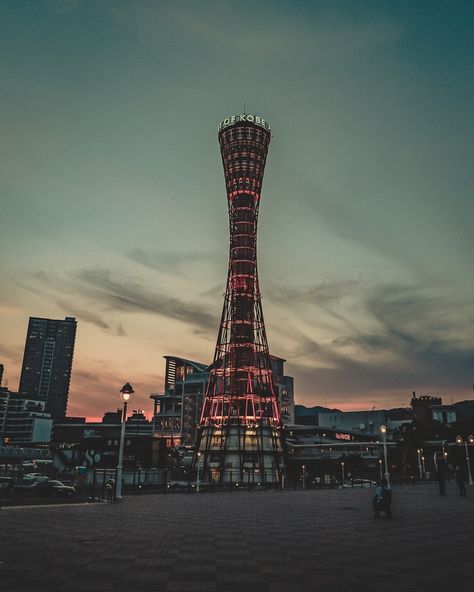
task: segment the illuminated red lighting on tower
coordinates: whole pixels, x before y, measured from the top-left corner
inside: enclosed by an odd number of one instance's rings
[[[230,236],[229,265],[224,304],[213,363],[210,368],[210,378],[204,402],[200,425],[200,469],[216,481],[238,481],[258,475],[258,481],[278,482],[282,468],[282,459],[280,435],[281,423],[271,366],[262,308],[257,268],[257,224],[264,170],[271,135],[268,123],[260,117],[252,115],[237,115],[227,119],[219,125],[218,132],[227,193]]]

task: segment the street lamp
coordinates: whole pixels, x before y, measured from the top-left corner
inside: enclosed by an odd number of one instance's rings
[[[422,466],[423,476],[424,480],[426,477],[425,461],[425,457],[423,455],[421,458],[422,462]]]
[[[326,438],[326,433],[321,434],[323,435],[320,434],[320,456],[321,462],[323,459],[323,449],[322,445],[323,441],[323,438]]]
[[[199,450],[197,453],[197,470],[196,489],[197,493],[201,492],[200,491],[200,463],[201,453]]]
[[[380,431],[382,435],[383,439],[384,458],[385,464],[385,478],[387,481],[388,485],[390,485],[390,477],[388,463],[387,457],[387,453],[386,436],[387,428],[384,424],[380,426]]]
[[[465,440],[459,434],[456,438],[456,445],[460,445],[464,444],[466,453],[466,462],[468,470],[468,477],[469,485],[473,485],[473,482],[471,470],[469,452],[468,445],[474,445],[474,435],[469,435]]]
[[[422,472],[421,457],[422,449],[417,449],[418,460],[418,464],[419,476],[420,480],[422,480]]]
[[[382,459],[379,459],[379,467],[380,479],[384,478],[383,477],[383,470],[382,466],[383,462]]]
[[[302,465],[302,479],[303,489],[307,488],[306,487],[306,474],[305,465]]]
[[[344,485],[344,477],[345,479],[344,470],[344,463],[342,460],[341,464],[342,480],[342,485]]]
[[[119,453],[117,469],[116,499],[122,500],[122,482],[123,460],[123,451],[124,447],[125,431],[127,408],[127,404],[134,392],[133,387],[127,382],[120,390],[123,406],[120,441],[119,448]]]

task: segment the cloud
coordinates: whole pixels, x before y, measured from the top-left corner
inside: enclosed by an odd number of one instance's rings
[[[128,255],[130,259],[152,269],[159,271],[172,271],[182,274],[182,268],[190,264],[201,263],[216,259],[215,256],[209,253],[194,251],[184,253],[172,252],[153,252],[136,248]]]
[[[21,346],[17,348],[7,346],[3,344],[0,344],[0,356],[4,359],[15,362],[16,363],[21,356],[22,350]]]
[[[55,9],[60,13],[70,13],[74,12],[79,9],[84,0],[50,0],[50,3],[54,9]]]
[[[65,310],[71,315],[83,321],[91,323],[102,329],[110,330],[110,325],[101,318],[100,316],[89,311],[85,311],[75,307],[74,305],[64,300],[59,299],[57,302],[60,307]]]
[[[431,388],[435,384],[437,389],[459,390],[461,384],[470,385],[472,381],[474,349],[461,332],[464,327],[451,321],[451,311],[456,308],[456,304],[423,292],[415,288],[391,285],[372,287],[365,303],[368,313],[377,326],[377,331],[365,332],[361,330],[353,334],[337,337],[330,342],[322,343],[306,335],[299,336],[291,364],[298,372],[298,388],[325,397],[330,393],[345,400],[360,398],[361,394],[376,393],[381,399],[386,392]]]
[[[206,335],[210,330],[215,331],[218,324],[218,311],[212,315],[202,304],[192,301],[185,301],[178,298],[149,290],[140,283],[123,275],[120,281],[114,279],[111,271],[102,269],[84,269],[71,277],[63,277],[40,271],[15,281],[17,285],[28,292],[41,293],[49,296],[67,293],[68,298],[57,298],[58,305],[70,314],[107,331],[112,331],[119,336],[126,335],[122,323],[114,327],[104,316],[88,310],[74,303],[73,299],[84,298],[92,301],[95,310],[115,311],[133,313],[141,312],[155,314],[180,321],[195,328],[195,333]]]
[[[435,277],[426,267],[422,265],[414,252],[394,234],[399,227],[394,225],[393,231],[380,221],[374,218],[369,222],[367,218],[367,208],[357,208],[344,202],[340,195],[328,195],[331,191],[325,187],[315,187],[314,184],[306,183],[300,181],[298,189],[307,208],[316,213],[318,220],[322,220],[330,231],[339,238],[353,243],[362,247],[368,251],[377,253],[404,266],[409,270],[415,273],[418,278],[424,278],[428,283],[433,283]]]
[[[119,371],[110,364],[108,360],[97,360],[97,359],[83,365],[85,361],[73,365],[71,388],[68,405],[68,415],[77,415],[86,414],[90,417],[94,416],[101,417],[105,411],[112,411],[120,407],[119,390],[124,383],[131,380],[135,392],[129,409],[143,408],[148,416],[150,415],[151,407],[149,394],[161,389],[164,379],[162,375],[141,374],[131,379],[128,374],[123,374],[123,368]]]
[[[361,18],[353,22],[338,11],[320,7],[315,17],[309,20],[297,11],[291,12],[280,8],[274,2],[269,5],[241,1],[237,2],[228,1],[208,4],[148,3],[137,5],[131,10],[127,7],[112,5],[108,8],[112,16],[129,27],[144,41],[160,41],[164,22],[172,35],[192,41],[193,46],[206,47],[214,51],[230,52],[235,56],[286,61],[296,54],[307,61],[318,61],[325,64],[329,61],[353,59],[354,55],[395,43],[402,33],[400,26],[386,18]],[[231,34],[238,29],[240,35]],[[249,12],[252,16],[249,21]]]
[[[104,270],[82,270],[78,275],[83,293],[94,298],[111,310],[126,312],[146,312],[172,318],[191,325],[203,330],[215,329],[217,325],[216,317],[203,308],[199,303],[185,302],[177,298],[149,291],[137,283],[118,281],[112,279],[110,271]]]
[[[330,316],[342,322],[346,325],[353,326],[348,316],[336,310],[336,307],[340,305],[344,298],[352,295],[358,291],[362,284],[362,280],[358,279],[344,279],[338,280],[327,281],[311,286],[297,286],[293,284],[289,286],[280,284],[272,286],[268,293],[268,297],[270,300],[286,307],[290,306],[295,314],[298,314],[299,309],[298,304],[308,304],[318,307]]]
[[[80,321],[88,322],[104,330],[112,332],[118,336],[124,336],[127,334],[121,323],[114,328],[99,315],[86,310],[82,309],[67,301],[59,299],[58,298],[57,303],[69,316],[74,316]]]

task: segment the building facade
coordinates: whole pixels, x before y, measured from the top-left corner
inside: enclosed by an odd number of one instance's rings
[[[53,421],[50,414],[45,411],[45,402],[27,399],[2,387],[0,390],[0,432],[3,442],[16,443],[47,443],[50,441]]]
[[[293,377],[285,375],[284,366],[286,360],[270,354],[270,361],[274,379],[276,393],[280,411],[281,421],[283,426],[291,425],[295,423],[294,383]]]
[[[64,320],[59,320],[31,317],[29,321],[20,380],[19,395],[26,399],[45,402],[45,412],[50,413],[54,421],[61,421],[66,415],[76,332],[76,319],[67,316]]]
[[[159,437],[165,439],[167,447],[186,446],[194,447],[197,437],[199,422],[202,410],[204,396],[209,378],[209,374],[207,366],[201,363],[174,356],[164,356],[166,361],[164,393],[151,393],[150,398],[154,401],[153,424],[154,433]]]
[[[121,429],[121,414],[106,413],[102,422],[88,422],[83,418],[69,418],[65,421],[54,425],[51,447],[61,461],[64,468],[69,468],[77,466],[85,466],[89,468],[106,468],[113,469],[117,468]],[[152,424],[142,413],[134,413],[126,420],[125,431],[123,465],[126,470],[133,470],[139,468],[150,468],[154,463],[154,442]],[[117,420],[112,422],[115,414]]]

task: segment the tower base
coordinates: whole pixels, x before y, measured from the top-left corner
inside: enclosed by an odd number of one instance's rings
[[[238,483],[259,485],[280,483],[283,466],[283,460],[280,433],[280,428],[268,425],[242,425],[238,419],[229,419],[226,426],[211,425],[202,427],[201,435],[197,458],[197,466],[201,480],[217,483]]]

